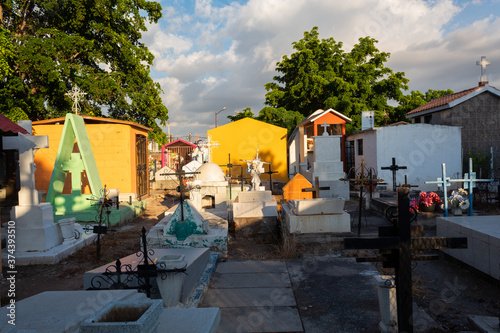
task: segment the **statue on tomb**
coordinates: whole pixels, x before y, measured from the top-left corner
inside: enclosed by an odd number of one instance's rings
[[[264,171],[263,164],[269,164],[271,163],[264,162],[260,159],[259,154],[259,145],[257,148],[257,153],[253,160],[240,160],[247,162],[247,173],[249,173],[252,177],[251,176],[252,190],[255,191],[259,191],[259,188],[261,183],[260,176]]]

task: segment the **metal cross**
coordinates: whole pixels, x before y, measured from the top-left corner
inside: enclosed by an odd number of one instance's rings
[[[273,191],[273,185],[272,178],[272,174],[277,173],[279,172],[275,171],[272,171],[271,164],[270,162],[269,165],[269,170],[267,172],[263,172],[269,175],[270,185],[271,194]]]
[[[233,165],[231,162],[231,158],[229,153],[228,155],[228,164],[224,165],[219,165],[222,167],[226,167],[228,171],[228,181],[229,187],[230,201],[232,198],[232,189],[231,185],[232,175],[232,168],[234,167],[238,167],[242,168],[242,166],[240,165]]]
[[[443,187],[444,199],[444,216],[447,217],[448,215],[447,191],[447,187],[451,185],[450,179],[451,181],[450,177],[446,177],[446,168],[445,163],[442,163],[442,176],[441,178],[437,178],[437,181],[425,181],[426,184],[438,184],[438,187]]]
[[[326,123],[328,122],[324,121],[324,124],[319,126],[323,127],[324,131],[322,135],[323,136],[329,136],[329,132],[328,134],[327,129],[330,125]]]
[[[306,188],[302,189],[302,192],[314,192],[314,198],[320,198],[320,190],[330,190],[330,187],[320,187],[319,184],[319,178],[317,177],[315,177],[315,186],[311,188]]]
[[[188,174],[198,174],[201,172],[185,172],[184,170],[180,169],[173,173],[164,173],[159,175],[163,176],[170,175],[175,175],[177,176],[179,181],[179,185],[177,191],[180,192],[180,196],[181,214],[181,221],[184,221],[184,204],[183,206],[184,198],[184,193],[186,189],[184,185],[184,176]]]
[[[251,179],[251,177],[246,177],[243,172],[244,168],[243,166],[239,166],[241,167],[241,174],[236,178],[240,181],[241,187],[241,191],[243,191],[244,190],[243,185],[243,181],[249,179]]]
[[[410,218],[409,187],[399,187],[397,192],[398,208],[397,226],[391,226],[379,227],[379,237],[361,238],[344,238],[344,249],[378,249],[382,255],[377,257],[355,258],[359,262],[382,262],[384,268],[395,268],[396,296],[398,324],[398,331],[411,333],[413,330],[412,314],[413,316],[412,299],[412,275],[411,260],[433,260],[439,257],[435,255],[413,255],[412,252],[420,252],[427,249],[460,248],[467,248],[467,237],[461,237],[448,238],[444,237],[412,237],[412,229],[410,226]]]
[[[392,171],[393,179],[393,191],[396,192],[396,172],[401,169],[407,169],[407,167],[406,166],[402,166],[396,165],[396,161],[395,157],[393,157],[391,166],[385,167],[381,167],[382,170],[388,170]]]
[[[71,91],[67,93],[64,94],[72,99],[73,103],[72,107],[72,111],[77,115],[81,109],[79,105],[79,101],[83,99],[83,97],[88,93],[86,93],[81,90],[80,90],[78,86],[74,85]]]
[[[481,74],[480,81],[482,82],[486,82],[487,80],[486,70],[486,66],[490,65],[490,61],[489,63],[486,59],[486,56],[482,56],[480,61],[476,61],[476,65],[481,66]]]
[[[213,155],[213,149],[219,147],[220,145],[221,144],[217,141],[212,141],[212,138],[210,134],[209,133],[207,140],[207,142],[202,144],[202,146],[207,148],[208,150],[208,159],[207,157],[208,162],[214,162],[212,161]]]
[[[469,189],[469,216],[473,216],[473,188],[475,187],[475,183],[478,182],[492,182],[495,180],[491,179],[476,179],[476,174],[477,173],[473,172],[473,167],[472,158],[469,158],[469,173],[464,174],[464,179],[455,179],[450,181],[453,182],[464,182],[464,189]]]

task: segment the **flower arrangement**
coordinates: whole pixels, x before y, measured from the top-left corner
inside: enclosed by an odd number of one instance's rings
[[[419,196],[418,204],[420,207],[425,206],[425,207],[429,207],[433,204],[438,204],[442,203],[438,195],[434,192],[421,192]]]
[[[460,208],[463,210],[465,210],[469,208],[469,201],[467,195],[469,194],[464,189],[460,188],[460,189],[452,191],[451,195],[448,199],[448,203],[452,206],[455,207]]]

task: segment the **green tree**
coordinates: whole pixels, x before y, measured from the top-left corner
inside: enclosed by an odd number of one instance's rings
[[[362,110],[373,110],[382,112],[393,108],[387,102],[391,100],[399,101],[403,95],[402,90],[407,90],[409,80],[405,78],[402,72],[395,72],[384,66],[391,54],[384,52],[380,52],[375,46],[376,40],[369,37],[360,38],[358,42],[349,53],[342,51],[342,42],[336,42],[333,38],[319,39],[318,27],[314,27],[310,32],[305,32],[303,39],[292,44],[296,51],[290,56],[285,55],[277,65],[276,71],[281,74],[273,78],[274,82],[264,84],[267,91],[265,104],[277,108],[281,107],[288,111],[297,111],[306,116],[318,109],[324,109],[333,108],[351,118],[353,122],[346,127],[348,131],[360,128]]]
[[[268,123],[282,127],[287,128],[287,132],[288,136],[289,136],[299,123],[304,119],[304,115],[299,112],[295,111],[288,111],[284,108],[264,107],[259,113],[257,119]]]
[[[142,32],[147,30],[146,23],[156,23],[161,16],[161,7],[159,3],[145,0],[47,0],[43,1],[25,0],[7,0],[0,3],[1,26],[12,33],[12,41],[16,47],[13,72],[0,82],[0,109],[7,114],[23,113],[33,121],[62,116],[71,110],[71,99],[64,94],[76,85],[87,94],[81,103],[82,113],[94,116],[102,116],[102,109],[112,118],[133,121],[155,129],[152,137],[161,143],[167,139],[159,125],[166,125],[168,109],[161,103],[161,87],[150,78],[150,68],[154,57],[140,40]]]
[[[407,121],[405,114],[429,102],[434,99],[455,93],[451,89],[443,90],[436,90],[430,89],[424,94],[419,91],[411,91],[411,93],[407,95],[402,96],[399,101],[399,105],[390,111],[392,116],[390,118],[394,121]]]
[[[227,116],[227,118],[234,122],[235,121],[245,118],[253,118],[254,120],[254,115],[252,111],[251,112],[251,107],[248,107],[237,113],[233,116]]]

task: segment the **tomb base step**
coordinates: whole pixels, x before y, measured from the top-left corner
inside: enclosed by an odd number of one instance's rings
[[[235,237],[241,239],[252,239],[252,240],[264,243],[276,242],[278,238],[277,220],[276,217],[263,217],[259,218],[253,217],[241,217],[239,218],[234,218],[235,228]]]
[[[132,205],[126,204],[121,203],[119,209],[111,207],[109,217],[109,225],[111,226],[120,225],[132,221],[136,217],[144,210],[146,209],[146,201],[137,201],[132,203]],[[96,222],[97,210],[95,209],[89,209],[91,210],[78,211],[74,211],[56,212],[54,215],[54,221],[57,222],[61,219],[66,218],[75,217],[77,223],[82,222]]]

